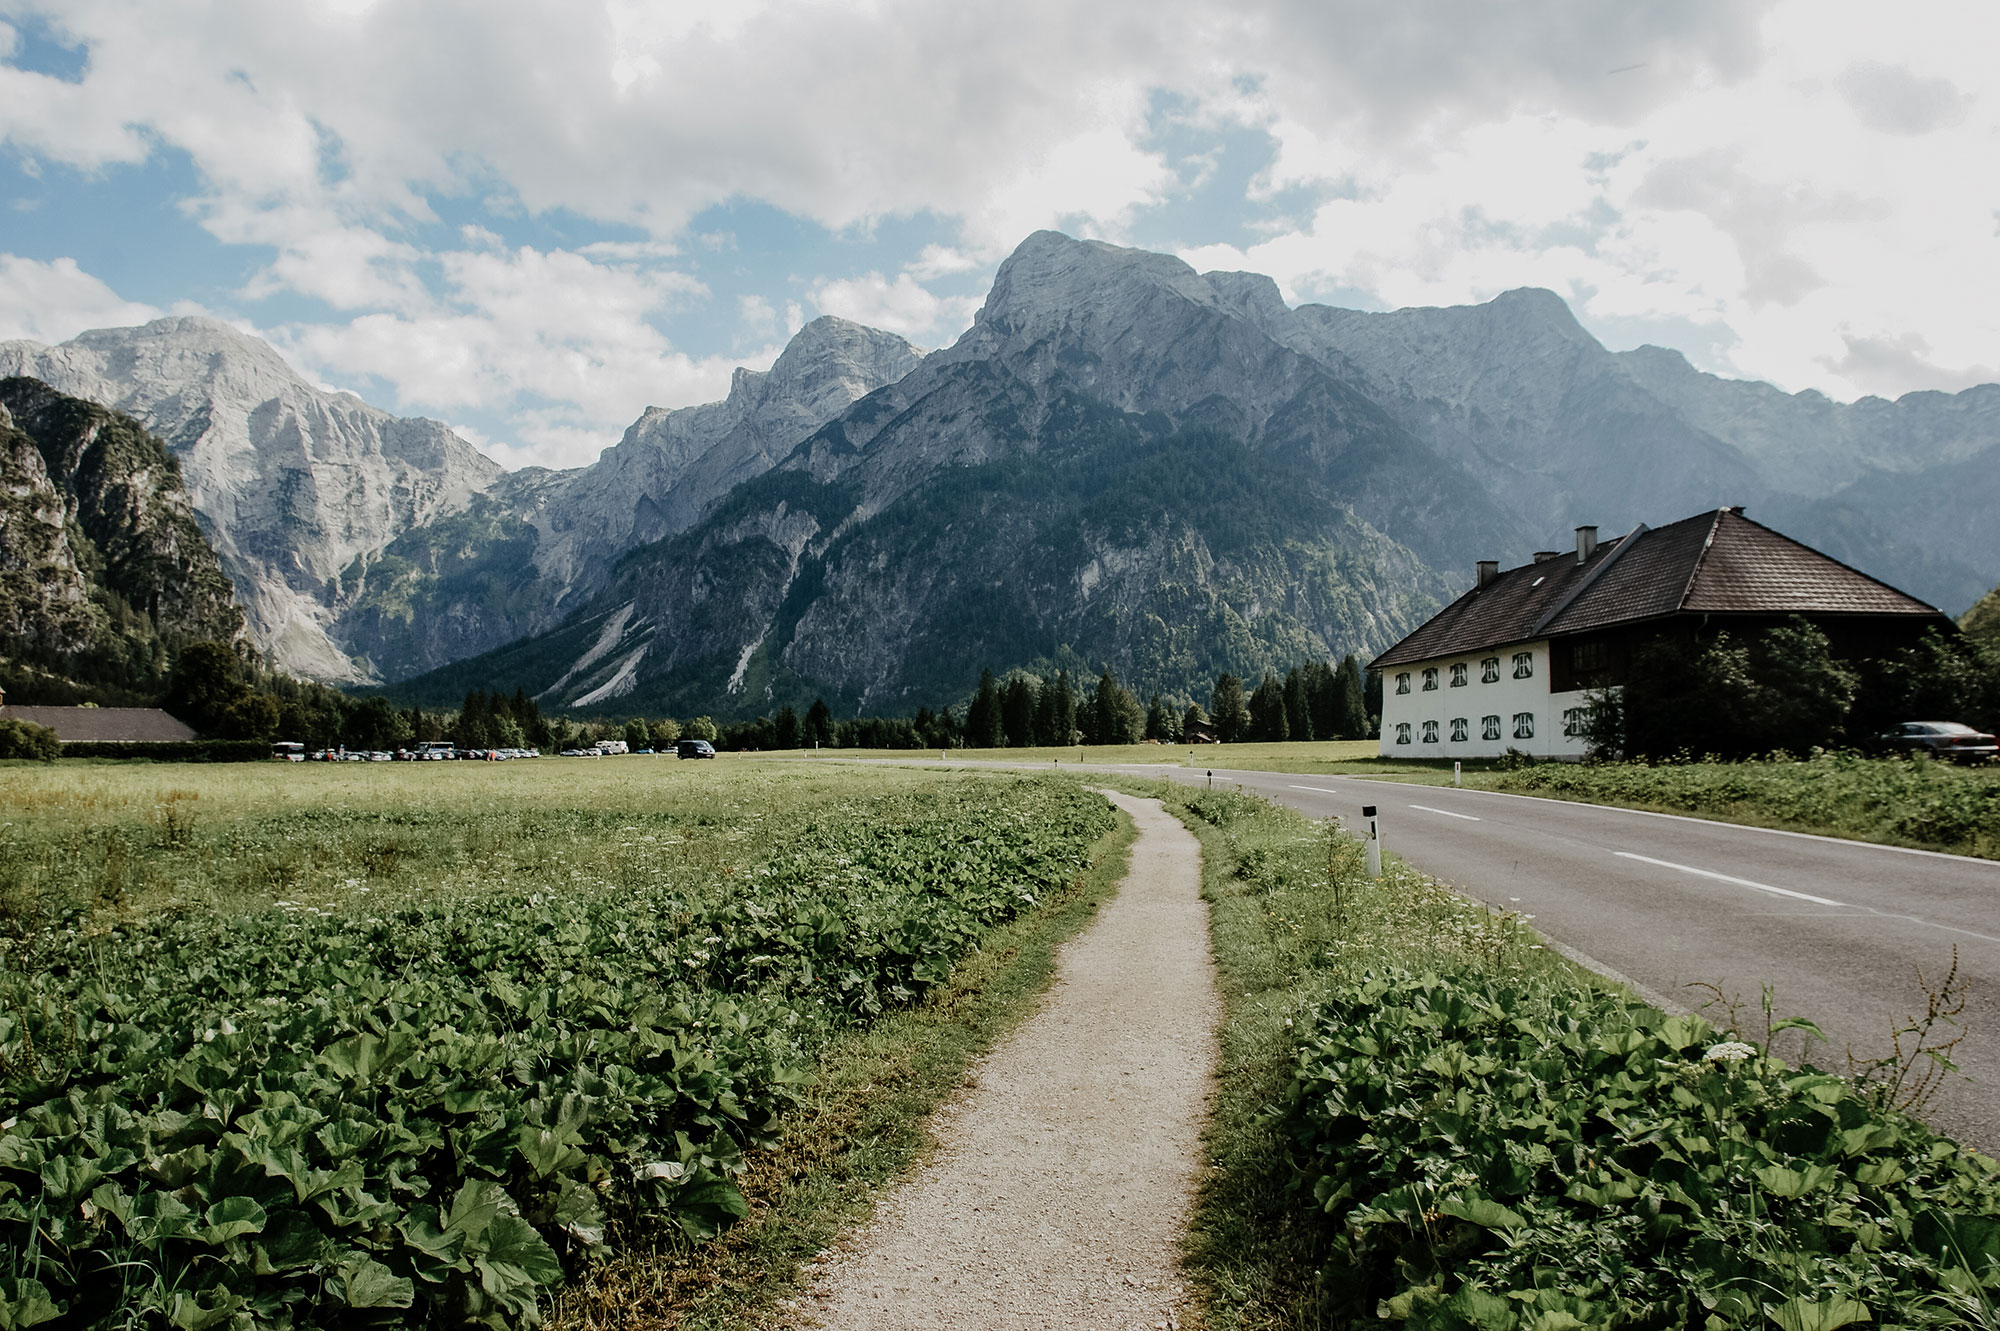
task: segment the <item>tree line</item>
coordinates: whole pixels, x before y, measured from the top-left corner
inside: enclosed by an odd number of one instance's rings
[[[720,727],[718,743],[731,750],[779,750],[808,747],[919,749],[1062,747],[1109,744],[1364,739],[1374,735],[1380,708],[1379,682],[1369,679],[1351,653],[1338,664],[1320,660],[1293,667],[1282,677],[1269,669],[1247,693],[1242,678],[1226,672],[1218,677],[1206,703],[1170,699],[1155,691],[1144,704],[1107,667],[1092,684],[1061,670],[1045,675],[1019,669],[1000,676],[984,668],[972,698],[961,709],[920,707],[914,717],[836,720],[822,699],[801,716],[789,705],[772,714]]]
[[[2000,636],[1927,634],[1917,643],[1876,656],[1851,659],[1838,655],[1826,633],[1799,616],[1782,624],[1750,633],[1719,632],[1706,638],[1663,637],[1636,648],[1626,684],[1592,693],[1583,734],[1594,756],[1656,760],[1688,756],[1739,759],[1776,752],[1802,754],[1817,748],[1878,749],[1885,732],[1906,721],[1960,721],[1990,733],[2000,726]]]

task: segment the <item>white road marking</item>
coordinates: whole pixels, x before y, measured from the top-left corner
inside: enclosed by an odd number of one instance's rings
[[[1417,804],[1409,804],[1410,808],[1434,813],[1453,818],[1469,821],[1483,821],[1478,817]]]
[[[1915,915],[1882,910],[1871,906],[1856,906],[1826,898],[1763,884],[1753,881],[1627,852],[1613,852],[1617,856],[1768,893],[1846,910],[1860,911],[1880,918],[1904,921],[1923,927],[1966,936],[1990,942],[2000,942],[2000,937],[1972,930],[1935,922]],[[1795,917],[1803,913],[1787,912]]]
[[[1845,903],[1831,899],[1772,886],[1749,880],[1627,852],[1613,852],[1619,857],[1633,860],[1764,892],[1832,907],[1851,908]]]
[[[1344,793],[1326,788],[1298,785],[1288,785],[1289,789],[1308,791],[1318,793],[1335,794],[1335,795]]]

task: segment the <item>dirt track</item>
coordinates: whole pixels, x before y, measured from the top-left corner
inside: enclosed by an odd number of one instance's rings
[[[852,1331],[946,1328],[1178,1328],[1184,1299],[1177,1252],[1201,1163],[1199,1138],[1214,1074],[1219,1013],[1205,908],[1199,898],[1199,843],[1156,802],[1105,792],[1139,824],[1130,874],[1096,921],[1062,949],[1058,978],[1040,1010],[974,1069],[963,1095],[932,1120],[939,1149],[927,1164],[884,1197],[872,1222],[848,1238],[825,1265],[801,1308],[807,1324]]]

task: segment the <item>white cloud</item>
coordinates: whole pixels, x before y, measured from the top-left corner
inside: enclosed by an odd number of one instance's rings
[[[23,338],[49,344],[65,341],[88,329],[134,325],[158,318],[163,312],[149,305],[123,300],[107,284],[80,269],[71,257],[46,262],[0,253],[0,340]]]
[[[688,219],[716,203],[751,200],[850,234],[918,215],[944,218],[956,236],[812,285],[811,305],[936,343],[963,326],[973,302],[937,294],[1044,225],[1125,242],[1152,210],[1218,175],[1213,154],[1170,163],[1154,134],[1162,125],[1267,133],[1274,155],[1246,197],[1308,199],[1254,244],[1192,248],[1200,264],[1268,270],[1294,299],[1328,292],[1388,304],[1476,301],[1525,282],[1557,288],[1589,319],[1711,328],[1731,359],[1709,367],[1850,395],[2000,363],[2000,264],[1993,263],[2000,111],[1988,65],[2000,22],[1991,6],[1937,2],[1883,15],[1859,0],[1416,0],[1386,9],[1374,0],[1005,0],[834,0],[810,5],[458,0],[272,6],[249,0],[6,0],[9,15],[33,15],[90,53],[77,85],[0,65],[0,137],[24,160],[106,171],[166,148],[187,153],[202,185],[187,207],[219,239],[272,252],[246,296],[295,291],[355,315],[353,327],[291,327],[289,344],[330,371],[382,376],[410,406],[549,401],[519,419],[567,457],[580,447],[562,431],[630,420],[629,406],[726,385],[726,358],[687,354],[657,332],[660,315],[702,295],[675,267],[685,248],[734,241],[686,234]],[[468,203],[631,226],[643,239],[543,251],[509,250],[489,233],[431,253],[411,238]],[[741,330],[761,339],[778,313],[744,303]]]
[[[1194,246],[1184,255],[1202,268],[1249,267],[1272,273],[1293,299],[1359,292],[1380,305],[1465,303],[1520,285],[1549,286],[1570,299],[1586,322],[1726,329],[1707,346],[1684,347],[1703,367],[1846,396],[1970,383],[2000,356],[2000,265],[1993,262],[2000,179],[1967,167],[2000,151],[2000,104],[1976,72],[1981,48],[2000,31],[1995,12],[1926,7],[1913,35],[1860,6],[1792,2],[1766,15],[1758,59],[1723,61],[1678,94],[1557,111],[1552,106],[1464,123],[1383,148],[1336,118],[1316,123],[1296,115],[1303,102],[1263,94],[1279,155],[1262,188],[1317,183],[1335,193],[1305,221],[1248,246]],[[1354,114],[1379,123],[1386,114],[1372,105]]]
[[[739,358],[688,355],[676,349],[651,321],[658,313],[705,294],[699,283],[671,271],[594,262],[579,252],[482,246],[433,256],[442,276],[439,290],[404,308],[366,312],[345,323],[294,324],[270,331],[271,340],[313,372],[342,382],[377,380],[392,386],[394,410],[450,416],[476,410],[509,415],[517,442],[495,445],[495,456],[506,463],[569,466],[589,461],[649,405],[681,406],[722,397]]]
[[[874,271],[857,278],[822,281],[809,294],[818,311],[898,334],[926,345],[937,345],[967,327],[980,301],[975,297],[956,299],[938,297],[905,271],[891,280]]]

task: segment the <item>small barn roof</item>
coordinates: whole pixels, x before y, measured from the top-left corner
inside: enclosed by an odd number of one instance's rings
[[[1472,653],[1544,637],[1566,635],[1661,618],[1678,613],[1845,616],[1899,616],[1945,618],[1938,609],[1726,507],[1653,529],[1641,525],[1628,535],[1601,544],[1585,561],[1568,554],[1507,570],[1482,587],[1474,587],[1375,660],[1375,668]]]
[[[0,706],[0,718],[20,720],[53,729],[64,743],[135,742],[188,742],[198,738],[195,731],[163,710],[151,708],[82,707],[68,706]]]

